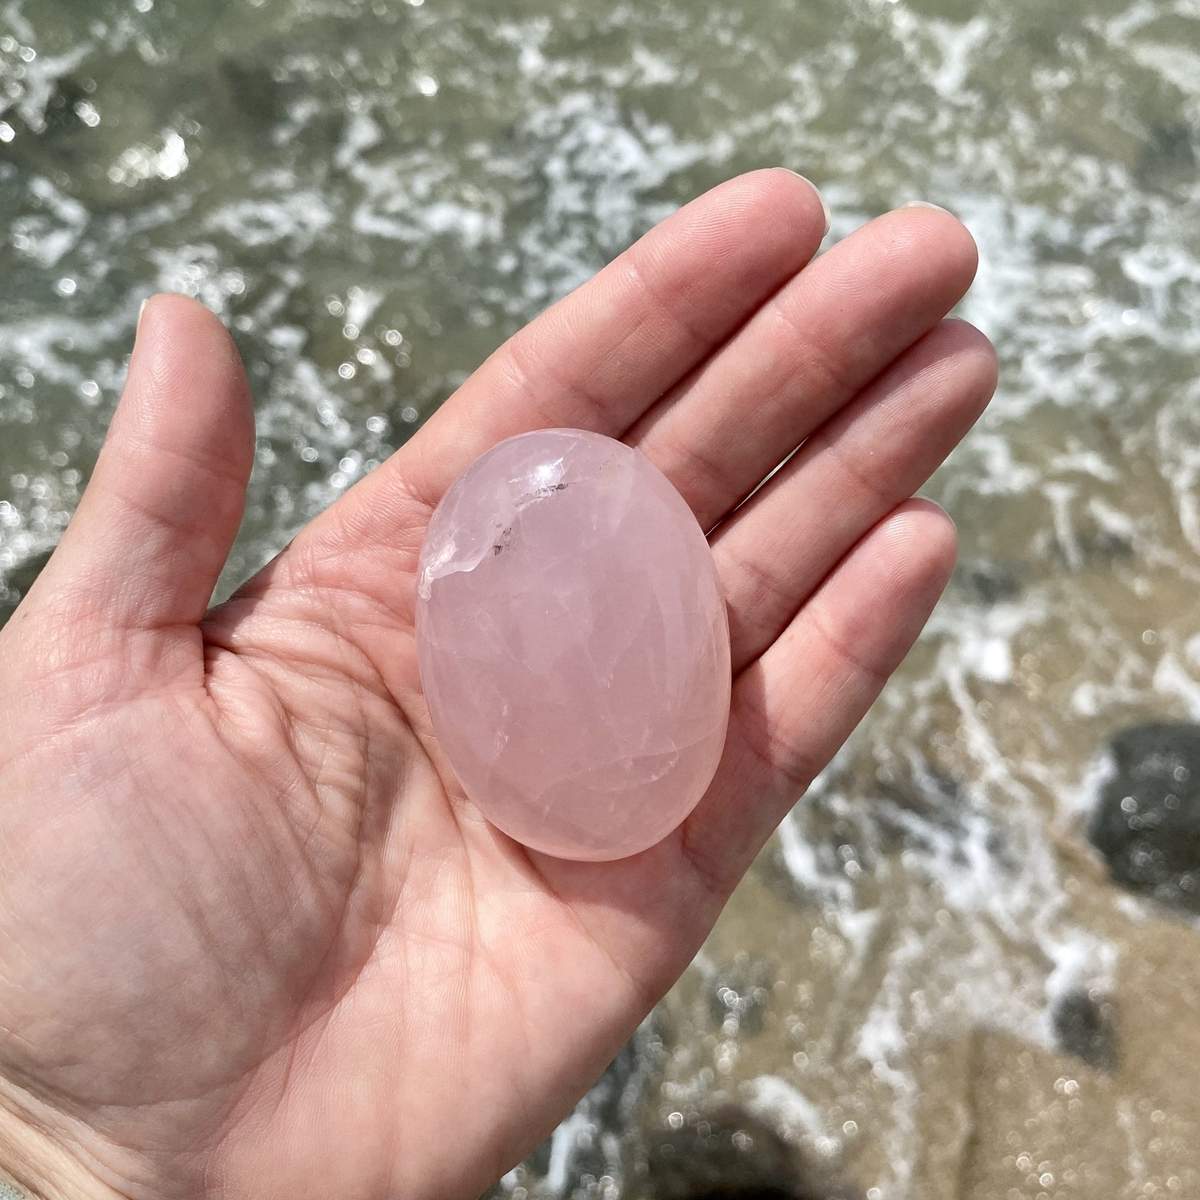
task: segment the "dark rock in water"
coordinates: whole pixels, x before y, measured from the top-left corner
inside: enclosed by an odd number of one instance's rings
[[[767,1188],[754,1187],[750,1189],[735,1189],[723,1188],[713,1191],[706,1191],[700,1194],[691,1194],[687,1200],[797,1200],[796,1194],[788,1191],[771,1187]]]
[[[1095,1069],[1111,1072],[1117,1065],[1117,1044],[1113,1004],[1106,999],[1097,1000],[1085,990],[1075,990],[1063,996],[1055,1006],[1052,1016],[1055,1033],[1060,1047],[1065,1052],[1076,1056]]]
[[[1014,599],[1021,593],[1021,584],[1012,568],[1002,563],[983,560],[960,563],[954,574],[953,585],[980,605],[990,606]]]
[[[268,70],[264,70],[261,60],[251,57],[228,56],[218,64],[222,98],[248,114],[253,121],[265,127],[281,118],[286,108],[283,90]]]
[[[1132,727],[1118,734],[1110,744],[1116,772],[1104,787],[1089,828],[1089,838],[1106,859],[1113,879],[1138,892],[1192,913],[1200,913],[1200,725],[1185,723],[1155,723]]]
[[[855,1200],[855,1194],[836,1185],[820,1171],[806,1164],[793,1146],[760,1119],[731,1106],[706,1117],[692,1117],[680,1130],[665,1132],[649,1140],[644,1149],[644,1158],[628,1176],[630,1200]]]
[[[1193,176],[1197,165],[1198,147],[1195,131],[1186,121],[1153,122],[1149,130],[1149,136],[1140,142],[1140,151],[1135,170],[1138,179],[1145,187],[1162,187],[1179,178]]]

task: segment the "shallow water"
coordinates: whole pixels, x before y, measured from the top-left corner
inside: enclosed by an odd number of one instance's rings
[[[613,4],[478,0],[0,0],[0,604],[11,606],[66,522],[114,404],[140,300],[155,288],[194,293],[231,322],[252,369],[261,434],[249,513],[227,581],[259,565],[311,514],[396,447],[497,342],[683,200],[736,171],[778,161],[816,179],[832,204],[834,239],[885,208],[921,196],[953,208],[977,235],[984,265],[964,310],[1000,347],[1003,386],[989,415],[928,489],[958,521],[964,562],[929,631],[865,725],[766,851],[693,967],[606,1078],[542,1152],[498,1186],[500,1195],[678,1197],[709,1183],[883,1199],[1200,1195],[1200,945],[1191,908],[1113,886],[1086,836],[1113,733],[1146,720],[1200,721],[1200,2],[1099,0],[1081,7],[1008,0]]]

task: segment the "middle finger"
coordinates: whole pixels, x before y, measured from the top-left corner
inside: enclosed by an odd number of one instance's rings
[[[867,224],[809,265],[779,292],[718,352],[653,407],[627,434],[626,440],[646,453],[677,487],[705,529],[711,528],[813,431],[946,315],[970,285],[978,261],[974,241],[960,221],[942,210],[914,207],[891,212]]]

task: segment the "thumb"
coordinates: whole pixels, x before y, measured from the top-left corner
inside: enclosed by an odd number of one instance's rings
[[[52,595],[73,615],[120,629],[155,629],[196,623],[204,613],[240,523],[253,455],[253,412],[247,383],[236,347],[218,319],[200,304],[178,295],[159,295],[143,307],[124,391],[90,481],[61,543],[28,597],[34,608]]]

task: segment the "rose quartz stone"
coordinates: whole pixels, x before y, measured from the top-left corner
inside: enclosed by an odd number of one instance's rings
[[[430,521],[418,568],[417,639],[420,670],[436,736],[467,794],[492,824],[528,847],[562,858],[610,861],[655,845],[682,822],[708,788],[722,751],[729,713],[731,666],[726,614],[707,540],[680,494],[642,454],[615,440],[580,430],[556,429],[513,437],[482,455],[449,489]]]

